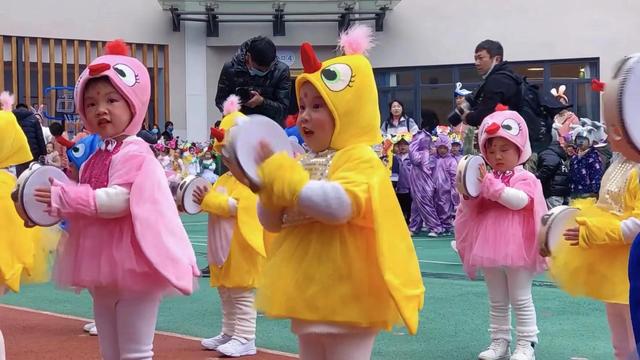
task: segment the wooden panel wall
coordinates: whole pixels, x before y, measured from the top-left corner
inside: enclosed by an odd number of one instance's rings
[[[55,105],[55,92],[50,92],[49,99],[45,99],[44,92],[46,88],[57,86],[73,86],[75,81],[88,63],[98,56],[103,54],[105,42],[99,41],[72,39],[60,39],[33,37],[24,37],[0,35],[0,90],[8,89],[16,94],[17,101],[32,105],[45,103]],[[169,121],[170,109],[170,94],[169,45],[130,43],[132,56],[137,57],[148,69],[152,79],[151,90],[151,106],[152,112],[147,112],[147,119],[152,117],[153,125]],[[159,119],[160,111],[164,112],[164,117]]]

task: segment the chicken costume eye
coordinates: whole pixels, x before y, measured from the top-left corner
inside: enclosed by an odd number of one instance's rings
[[[131,87],[136,84],[137,80],[137,77],[133,69],[127,65],[123,64],[117,64],[113,66],[114,70],[123,81],[126,85]]]
[[[85,151],[85,145],[83,144],[77,144],[72,148],[72,152],[77,158],[81,158],[83,155]]]
[[[353,75],[352,70],[350,66],[346,64],[334,64],[329,66],[321,71],[321,78],[324,83],[331,91],[338,92],[343,90],[350,85],[353,79]]]
[[[516,120],[512,119],[505,119],[502,123],[501,127],[508,133],[514,136],[517,136],[520,132],[520,128]]]

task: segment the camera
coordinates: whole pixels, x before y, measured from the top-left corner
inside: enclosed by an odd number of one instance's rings
[[[238,87],[235,92],[242,102],[243,103],[245,103],[249,101],[254,96],[250,93],[253,91],[257,91],[254,88],[250,87]]]

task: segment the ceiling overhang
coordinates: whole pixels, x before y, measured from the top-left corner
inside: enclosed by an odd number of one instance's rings
[[[173,32],[181,32],[181,22],[187,21],[207,23],[207,37],[220,37],[220,24],[227,23],[271,23],[273,28],[273,36],[286,36],[286,23],[336,23],[338,32],[347,29],[356,22],[374,22],[376,31],[380,32],[384,30],[384,22],[387,12],[393,9],[401,0],[354,0],[350,1],[328,0],[256,0],[252,1],[244,0],[220,0],[208,1],[186,0],[157,0],[163,9],[171,13]]]

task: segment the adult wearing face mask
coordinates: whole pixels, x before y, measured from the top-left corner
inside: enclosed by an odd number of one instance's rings
[[[517,111],[521,106],[522,95],[521,90],[521,83],[510,68],[507,62],[503,61],[504,53],[503,47],[499,42],[492,40],[484,40],[477,45],[475,51],[475,66],[478,73],[484,80],[473,96],[467,94],[466,99],[468,103],[457,106],[456,111],[457,115],[449,118],[452,126],[456,126],[462,122],[472,126],[479,126],[486,116],[494,112],[497,104],[507,105],[509,108]]]
[[[276,47],[270,39],[262,36],[258,36],[248,40],[243,43],[234,57],[224,65],[220,75],[216,97],[216,105],[221,112],[224,101],[232,94],[240,96],[242,103],[241,112],[245,114],[261,114],[274,120],[283,126],[288,111],[290,100],[290,88],[291,84],[289,67],[284,63],[278,60],[276,56]]]
[[[161,135],[165,143],[169,142],[169,141],[173,140],[174,136],[173,135],[173,128],[174,130],[173,124],[171,121],[167,121],[166,123],[165,121],[165,130]]]

